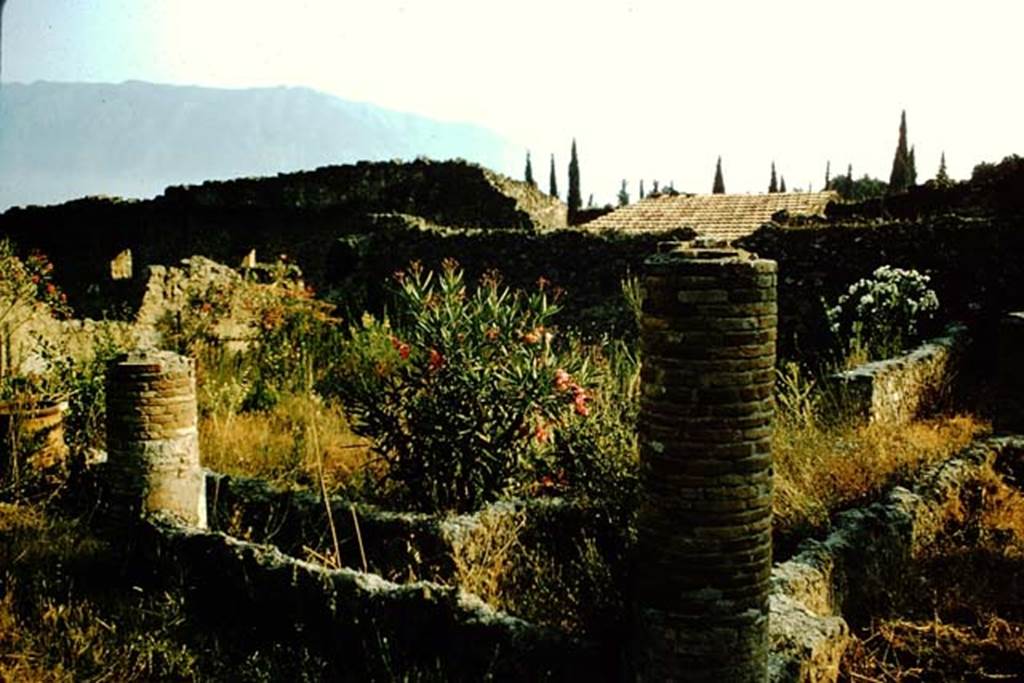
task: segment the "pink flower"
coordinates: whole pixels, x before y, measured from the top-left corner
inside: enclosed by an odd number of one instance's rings
[[[579,415],[586,416],[589,414],[589,407],[586,402],[590,399],[589,398],[583,389],[578,385],[574,385],[574,396],[573,400],[575,412]]]
[[[554,386],[557,391],[562,392],[566,391],[569,387],[571,380],[570,374],[562,368],[558,368],[555,372]]]
[[[545,330],[542,326],[534,329],[522,335],[522,340],[529,345],[538,344],[544,336]]]
[[[551,432],[543,423],[539,423],[534,430],[534,438],[539,443],[549,443],[551,436]]]

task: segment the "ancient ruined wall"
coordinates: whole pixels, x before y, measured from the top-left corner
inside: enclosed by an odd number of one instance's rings
[[[129,353],[114,361],[108,370],[106,393],[106,422],[108,461],[106,468],[108,496],[107,520],[114,527],[131,528],[145,518],[158,514],[169,515],[184,524],[201,528],[206,526],[207,514],[205,478],[200,468],[195,387],[195,365],[192,359],[161,350]]]
[[[418,215],[434,223],[469,228],[524,231],[565,225],[565,205],[530,187],[468,163],[419,161],[411,163],[362,163],[264,178],[205,183],[201,186],[169,189],[165,195],[149,201],[124,201],[102,198],[77,200],[57,206],[12,209],[0,216],[0,236],[11,236],[22,250],[39,249],[56,264],[55,280],[66,292],[77,314],[97,317],[126,302],[137,302],[148,265],[171,265],[196,253],[233,266],[254,247],[262,260],[283,253],[294,258],[313,285],[321,285],[327,251],[338,236],[365,229],[367,213],[400,212]],[[134,278],[112,281],[110,263],[127,248],[131,250]]]
[[[443,225],[492,229],[525,229],[565,227],[566,205],[523,182],[513,180],[468,162],[417,160],[409,163],[387,162],[360,162],[354,165],[327,166],[311,171],[283,174],[274,177],[205,182],[199,186],[168,189],[161,201],[175,205],[212,208],[245,207],[275,208],[290,207],[311,210],[345,207],[352,213],[395,212],[414,214]]]
[[[892,358],[868,363],[853,369],[832,375],[828,380],[841,399],[838,403],[848,416],[869,422],[904,423],[940,408],[948,400],[963,364],[968,337],[966,327],[954,325],[942,336],[931,339],[902,355]]]
[[[406,216],[379,216],[365,239],[339,241],[336,246],[327,272],[330,285],[351,288],[365,286],[369,309],[380,309],[383,304],[386,286],[394,271],[406,268],[413,259],[430,268],[437,268],[445,258],[454,258],[462,265],[471,281],[488,270],[499,270],[506,284],[532,290],[541,276],[550,283],[551,288],[563,290],[561,322],[573,322],[588,331],[615,333],[633,329],[632,314],[624,306],[621,290],[622,279],[628,275],[638,276],[647,257],[656,251],[658,243],[667,240],[691,239],[695,233],[686,229],[659,235],[645,234],[623,235],[590,233],[584,230],[557,230],[529,234],[519,233],[447,230],[424,225]]]
[[[830,342],[821,299],[835,300],[849,285],[884,264],[914,269],[929,275],[939,299],[944,319],[965,321],[989,329],[1002,311],[1024,308],[1024,219],[1009,215],[981,217],[938,215],[911,221],[888,221],[790,226],[770,223],[737,244],[779,264],[779,325],[780,355],[818,351]]]

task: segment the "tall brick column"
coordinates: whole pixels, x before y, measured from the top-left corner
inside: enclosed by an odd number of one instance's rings
[[[108,464],[112,522],[128,526],[153,513],[168,513],[187,525],[206,527],[206,506],[204,481],[199,459],[194,361],[167,351],[145,351],[124,355],[110,364],[107,379],[107,424]]]
[[[738,250],[693,248],[685,244],[651,257],[646,263],[641,326],[643,369],[639,432],[643,478],[635,584],[637,619],[636,667],[640,681],[767,681],[769,579],[771,571],[771,526],[772,470],[770,449],[776,332],[776,264]]]

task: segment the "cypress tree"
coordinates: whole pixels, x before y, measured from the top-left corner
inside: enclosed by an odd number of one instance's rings
[[[911,146],[908,156],[908,172],[909,188],[917,185],[917,178],[915,154],[915,150],[914,146]]]
[[[551,155],[549,182],[549,195],[556,198],[559,197],[557,185],[554,154]]]
[[[771,164],[771,173],[769,186],[768,191],[770,193],[777,193],[779,189],[774,161]]]
[[[533,176],[530,153],[528,150],[526,156],[526,161],[524,177],[525,182],[534,187],[536,187],[536,183]]]
[[[630,197],[627,191],[627,182],[624,178],[621,183],[620,190],[618,194],[618,198],[619,206],[625,206],[629,204]]]
[[[944,153],[943,151],[940,158],[940,165],[937,173],[935,177],[935,184],[941,187],[949,187],[952,183],[951,179],[949,178]]]
[[[580,182],[576,143],[575,139],[573,139],[571,149],[571,157],[568,169],[568,192],[567,196],[568,214],[570,225],[574,222],[576,214],[582,206],[582,202],[580,190]]]
[[[639,199],[642,199],[641,200],[645,198],[644,183],[644,182],[642,178],[639,182]]]
[[[719,155],[716,165],[715,177],[714,177],[712,193],[715,194],[725,194],[725,187],[721,165],[721,158]]]
[[[785,181],[784,176],[780,176],[779,192],[784,193],[788,192],[787,191],[786,183]]]
[[[653,182],[653,189],[652,193],[655,194],[659,194],[659,182],[656,178]]]
[[[827,161],[826,168],[824,189],[826,190],[830,189],[831,180],[830,175],[830,161]]]
[[[889,184],[889,193],[904,192],[910,184],[909,152],[907,143],[906,110],[901,113],[901,118],[897,148],[894,157]]]

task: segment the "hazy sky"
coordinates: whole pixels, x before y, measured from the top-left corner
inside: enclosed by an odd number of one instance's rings
[[[578,138],[583,194],[610,201],[625,177],[635,198],[637,179],[673,181],[679,190],[710,192],[716,156],[721,155],[728,191],[764,192],[773,159],[790,186],[821,188],[827,159],[835,176],[852,163],[854,171],[888,179],[901,109],[905,108],[921,181],[934,175],[944,149],[952,176],[966,177],[975,163],[1024,151],[1024,98],[1019,77],[1024,4],[1016,0],[959,2],[905,0],[714,2],[639,0],[631,2],[440,0],[289,0],[9,0],[3,20],[3,76],[6,81],[69,80],[118,82],[129,79],[229,87],[305,85],[350,99],[449,120],[470,121],[491,128],[532,151],[535,174],[546,188],[548,154],[555,152],[563,191],[571,137]],[[521,176],[521,165],[504,171]]]

